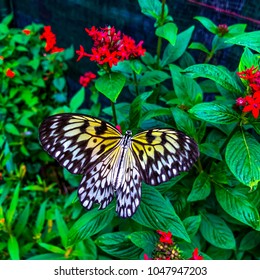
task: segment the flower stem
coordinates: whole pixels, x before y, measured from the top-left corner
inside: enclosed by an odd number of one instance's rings
[[[157,69],[159,69],[160,56],[161,52],[162,44],[162,38],[160,37],[158,37],[157,48],[156,52],[157,56],[157,60],[156,65],[157,65]],[[164,23],[164,12],[165,8],[166,0],[162,0],[162,7],[161,12],[160,19],[158,23],[158,25],[159,27],[163,25]]]
[[[117,125],[118,124],[117,119],[115,106],[114,102],[111,101],[111,105],[113,114],[113,117],[115,125]]]

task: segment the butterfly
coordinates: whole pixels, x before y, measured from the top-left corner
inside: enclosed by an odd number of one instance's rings
[[[162,129],[156,128],[147,130],[132,136],[132,132],[128,129],[123,136],[119,130],[110,124],[98,118],[80,114],[73,114],[66,113],[51,116],[44,120],[40,126],[39,131],[39,136],[40,142],[44,149],[65,168],[71,173],[83,175],[78,191],[78,196],[83,207],[89,210],[95,203],[99,204],[99,209],[103,209],[107,207],[116,194],[116,211],[120,217],[125,218],[132,217],[136,211],[140,203],[141,197],[141,185],[143,180],[146,184],[155,186],[167,181],[176,176],[181,172],[190,170],[192,166],[199,156],[199,151],[196,142],[182,132],[168,128]]]

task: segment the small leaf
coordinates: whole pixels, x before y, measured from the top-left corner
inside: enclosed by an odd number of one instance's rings
[[[241,132],[237,132],[230,140],[226,148],[226,153],[225,155],[227,164],[229,168],[236,178],[241,182],[246,185],[250,187],[256,186],[260,180],[260,170],[259,166],[260,158],[260,145],[258,141],[250,134],[241,130]]]
[[[102,210],[97,210],[99,209],[95,208],[89,211],[78,219],[72,226],[69,230],[68,237],[68,242],[67,246],[70,246],[95,234],[99,232],[108,225],[110,224],[115,214],[115,207],[114,203],[110,203],[106,208]]]
[[[193,78],[202,77],[210,79],[214,81],[226,89],[230,91],[233,91],[239,95],[242,95],[242,91],[240,87],[237,83],[236,81],[229,71],[225,68],[221,66],[217,66],[208,64],[197,64],[189,67],[184,70],[187,73]]]
[[[194,19],[198,20],[207,30],[214,34],[217,34],[218,28],[210,19],[205,17],[199,16],[195,16]]]
[[[251,49],[259,53],[260,51],[260,31],[252,31],[254,32],[249,32],[241,34],[230,39],[226,41],[226,43],[239,45],[250,48]]]
[[[63,249],[59,248],[59,247],[54,245],[41,242],[39,243],[38,244],[38,245],[53,253],[64,255],[66,251]]]
[[[202,51],[206,53],[206,54],[210,54],[210,52],[206,47],[204,44],[197,42],[192,42],[189,46],[188,48],[191,49],[201,50]]]
[[[142,225],[155,230],[161,230],[166,232],[170,231],[175,236],[181,238],[186,241],[190,243],[190,239],[182,222],[176,213],[173,207],[169,201],[164,199],[162,195],[154,187],[150,187],[144,183],[142,186],[142,198],[140,206],[135,214],[132,219]],[[156,200],[153,198],[156,197]]]
[[[30,210],[30,204],[29,202],[19,216],[17,222],[16,221],[14,232],[16,237],[19,237],[25,228],[27,224],[29,218]]]
[[[164,25],[157,28],[155,34],[159,37],[161,37],[169,41],[171,45],[173,45],[174,46],[176,41],[178,28],[177,28],[176,24],[172,23],[173,22],[169,22],[165,24]]]
[[[203,103],[197,104],[190,109],[189,112],[197,118],[211,123],[220,124],[228,124],[239,121],[240,117],[234,110],[227,106],[223,104],[219,104],[212,102],[206,102],[208,103]]]
[[[127,237],[129,234],[129,232],[116,232],[112,233],[107,233],[100,236],[96,239],[96,242],[97,246],[101,248],[104,252],[120,259],[138,259],[140,254],[143,250],[135,246]]]
[[[8,240],[8,251],[10,255],[11,260],[18,260],[20,259],[19,252],[19,245],[16,238],[15,237],[11,235],[9,239]]]
[[[172,44],[168,44],[164,51],[161,63],[162,67],[163,67],[175,61],[181,57],[184,53],[188,45],[191,38],[192,34],[194,30],[194,26],[191,26],[191,27],[181,33],[178,34],[177,37],[174,47]]]
[[[158,241],[159,236],[153,231],[137,231],[128,235],[127,238],[131,240],[136,246],[145,250],[146,250],[146,253],[151,252],[154,250],[155,246]]]
[[[117,102],[116,101],[124,86],[126,81],[126,79],[124,75],[120,73],[109,73],[111,74],[106,74],[102,76],[95,80],[95,83],[96,89],[106,96],[109,99],[113,102]]]
[[[42,203],[41,203],[39,211],[36,219],[35,226],[35,233],[36,235],[40,233],[43,229],[44,224],[45,220],[45,216],[47,200],[46,200]]]
[[[76,112],[83,103],[85,98],[85,88],[83,87],[81,87],[79,91],[71,98],[70,105],[69,105],[71,109],[72,112]]]
[[[197,216],[191,216],[184,219],[183,223],[190,237],[191,237],[195,236],[199,229],[201,221],[201,216],[199,215]]]
[[[62,216],[57,208],[55,210],[55,218],[57,226],[58,231],[61,238],[63,247],[66,248],[67,243],[68,229],[66,224]]]
[[[14,219],[14,215],[16,211],[17,206],[19,197],[20,186],[20,182],[19,182],[16,187],[13,193],[12,199],[10,205],[10,206],[6,213],[6,219],[7,225],[10,229]]]
[[[11,123],[7,123],[5,126],[5,130],[9,133],[17,136],[20,136],[20,132],[19,131],[15,125]]]
[[[171,77],[166,73],[162,71],[158,70],[152,70],[154,71],[144,72],[146,73],[142,76],[141,77],[138,84],[140,86],[152,86],[160,83]]]
[[[203,143],[199,145],[200,154],[201,153],[207,155],[209,157],[216,158],[214,159],[222,160],[222,157],[220,153],[218,145],[213,143]]]
[[[235,239],[232,232],[223,219],[215,215],[206,213],[208,214],[202,214],[202,219],[201,223],[200,230],[204,238],[210,243],[215,246],[219,248],[226,249],[235,249],[236,244],[235,243]]]
[[[225,188],[219,185],[216,185],[215,188],[216,197],[218,202],[223,209],[231,216],[244,224],[245,224],[259,231],[260,227],[260,217],[257,208],[252,204],[249,201],[246,197],[234,189],[230,188]]]
[[[64,77],[58,77],[60,78],[56,78],[53,80],[53,84],[58,91],[61,92],[63,91],[66,84],[66,81]]]
[[[192,190],[187,199],[187,201],[192,202],[202,200],[208,197],[210,193],[211,189],[210,179],[208,175],[204,172],[201,172],[197,178],[195,180],[193,184]]]
[[[260,232],[258,231],[250,231],[243,237],[240,243],[239,250],[243,251],[247,251],[253,249],[259,245],[260,243]]]

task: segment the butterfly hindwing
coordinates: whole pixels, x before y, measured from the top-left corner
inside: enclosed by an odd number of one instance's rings
[[[122,136],[117,129],[102,120],[84,115],[78,114],[58,114],[47,118],[40,126],[39,131],[40,141],[44,149],[64,167],[74,174],[86,174],[90,168],[98,162],[103,157],[117,146]]]
[[[150,185],[158,185],[163,182],[165,182],[176,176],[181,172],[189,170],[197,159],[199,155],[199,152],[195,141],[183,133],[172,129],[149,129],[151,130],[144,131],[136,135],[132,139],[132,147],[134,155],[137,160],[139,169],[143,180]]]

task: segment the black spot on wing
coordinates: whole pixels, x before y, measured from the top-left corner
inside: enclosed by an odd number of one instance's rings
[[[94,128],[97,135],[100,135],[104,133],[107,129],[107,127],[106,122],[102,121],[101,120],[101,125],[99,126],[95,126]]]
[[[155,136],[152,135],[152,130],[151,129],[147,131],[149,132],[146,133],[146,139],[149,144],[150,144],[154,141],[155,137]]]

